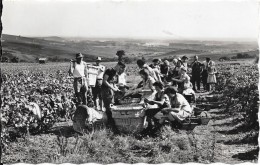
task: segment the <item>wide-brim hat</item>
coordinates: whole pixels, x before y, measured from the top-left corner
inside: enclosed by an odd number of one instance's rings
[[[76,56],[76,58],[83,58],[83,55],[81,53],[77,53]]]

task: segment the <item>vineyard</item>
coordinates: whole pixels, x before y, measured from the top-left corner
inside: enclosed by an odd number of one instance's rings
[[[134,163],[140,162],[147,163],[160,163],[169,162],[182,163],[191,162],[208,163],[212,162],[235,163],[240,163],[245,161],[256,162],[258,159],[258,136],[259,132],[258,113],[259,101],[258,80],[259,76],[257,64],[243,64],[239,65],[225,64],[217,64],[218,73],[217,78],[216,90],[213,94],[203,93],[198,94],[198,104],[206,104],[210,106],[209,113],[212,119],[207,126],[199,126],[192,130],[188,130],[172,131],[168,125],[162,129],[160,134],[154,137],[146,137],[142,139],[128,135],[114,135],[107,130],[96,130],[83,136],[79,136],[74,132],[69,124],[76,109],[73,87],[73,81],[68,74],[69,64],[65,63],[51,63],[43,65],[28,63],[30,64],[2,64],[1,106],[1,118],[2,128],[1,133],[2,163],[15,163],[19,162],[34,163],[42,163],[46,162],[57,163],[84,163],[88,162],[105,163],[113,163],[117,162]],[[140,79],[137,75],[138,69],[136,65],[131,64],[127,67],[128,83],[132,85],[138,83]],[[36,106],[41,110],[41,114],[36,114],[31,111]],[[58,127],[57,123],[68,123],[66,127]],[[113,63],[105,64],[107,67],[115,65]]]

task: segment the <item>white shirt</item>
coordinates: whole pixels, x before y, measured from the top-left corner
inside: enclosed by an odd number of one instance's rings
[[[154,70],[155,69],[153,69],[146,64],[144,64],[143,67],[143,69],[147,69],[149,73],[149,77],[150,76],[156,80],[154,81],[158,81],[158,78]]]
[[[75,62],[75,67],[73,71],[73,76],[74,78],[85,77],[85,72],[84,74],[85,66],[84,62],[82,62],[79,64]]]
[[[122,74],[118,75],[118,84],[121,85],[126,85],[126,74],[124,71]]]
[[[99,80],[103,79],[103,77],[105,70],[105,66],[101,65],[96,66],[98,65],[93,65],[99,68],[97,76],[97,79],[101,79]]]
[[[172,97],[170,100],[172,108],[176,107],[180,107],[180,110],[185,110],[183,111],[190,112],[191,114],[192,110],[189,103],[188,102],[184,97],[184,96],[178,93],[176,93],[176,95],[174,99]]]

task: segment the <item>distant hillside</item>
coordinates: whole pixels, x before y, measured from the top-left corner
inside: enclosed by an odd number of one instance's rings
[[[109,61],[117,59],[116,52],[119,50],[125,50],[127,56],[131,58],[139,58],[144,57],[148,59],[159,58],[164,58],[179,57],[185,55],[190,57],[196,55],[203,57],[210,56],[216,58],[223,56],[229,56],[241,52],[249,52],[256,51],[258,47],[256,43],[221,42],[205,41],[154,41],[150,40],[116,39],[95,39],[73,38],[64,38],[56,36],[46,37],[39,37],[33,38],[20,36],[16,36],[3,34],[2,38],[3,56],[7,56],[9,58],[17,57],[24,62],[36,62],[38,58],[45,57],[53,61],[68,61],[74,58],[76,53],[80,52],[85,56],[84,61],[94,61],[97,56],[101,56],[104,61]],[[158,43],[158,45],[154,45],[149,43]]]
[[[75,58],[75,53],[81,52],[84,54],[85,60],[90,61],[94,61],[97,55],[89,54],[83,49],[85,45],[69,42],[53,41],[43,38],[31,38],[18,36],[6,35],[2,35],[3,56],[7,56],[10,58],[14,57],[14,56],[18,57],[21,61],[28,62],[35,62],[36,59],[41,57],[45,57],[49,59],[55,59],[58,61],[68,61],[71,59]],[[108,58],[104,57],[103,60],[111,60]],[[62,38],[58,39],[59,40]]]

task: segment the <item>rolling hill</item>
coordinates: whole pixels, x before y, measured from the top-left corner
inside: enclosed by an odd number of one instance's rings
[[[140,58],[143,56],[148,59],[157,58],[162,58],[177,57],[185,55],[190,57],[196,55],[203,56],[201,57],[210,56],[216,58],[216,59],[221,56],[230,56],[240,52],[256,52],[258,55],[257,43],[222,42],[218,41],[217,42],[211,41],[167,41],[145,40],[123,39],[96,39],[74,38],[66,38],[54,36],[46,37],[26,37],[3,34],[2,38],[3,56],[7,56],[8,58],[17,57],[23,62],[36,62],[38,58],[45,57],[52,61],[54,60],[59,61],[68,61],[74,58],[76,53],[80,52],[83,53],[85,61],[94,61],[97,56],[101,56],[104,61],[108,61],[115,60],[116,56],[116,51],[123,49],[130,58]]]

